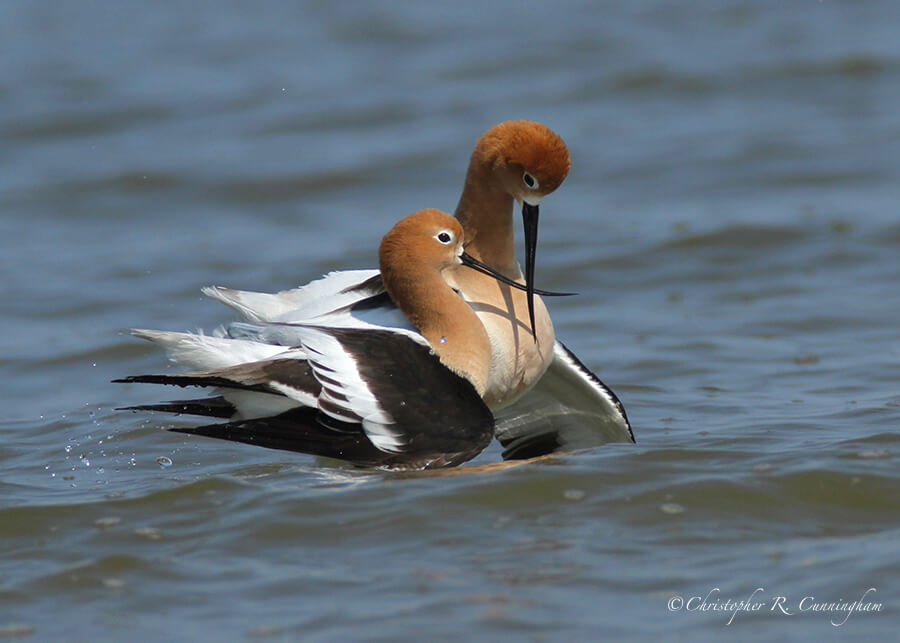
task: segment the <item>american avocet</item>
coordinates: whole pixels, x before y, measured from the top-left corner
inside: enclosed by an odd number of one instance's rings
[[[494,434],[493,416],[483,400],[489,378],[491,354],[488,334],[475,312],[444,280],[448,270],[472,262],[463,249],[464,233],[459,221],[437,210],[423,210],[403,219],[383,238],[379,251],[381,279],[393,306],[383,306],[366,296],[343,308],[308,317],[300,323],[238,324],[235,332],[284,345],[264,359],[213,370],[176,375],[133,376],[120,381],[215,387],[223,393],[223,399],[177,402],[133,408],[217,415],[225,407],[232,422],[176,430],[337,458],[362,465],[406,469],[453,466],[471,459],[488,445]],[[139,335],[165,343],[183,341],[178,335],[138,330]],[[265,417],[253,417],[260,408]]]
[[[490,339],[491,360],[483,398],[496,417],[496,435],[505,448],[504,458],[524,458],[560,450],[573,450],[610,442],[635,440],[623,407],[614,394],[560,342],[555,340],[551,319],[539,294],[552,294],[534,289],[533,278],[539,202],[561,184],[569,171],[569,153],[563,141],[547,127],[531,121],[507,121],[491,128],[476,142],[455,216],[464,226],[468,253],[514,281],[524,280],[514,252],[513,201],[521,202],[525,231],[525,292],[463,268],[445,270],[445,278],[475,310]],[[237,310],[249,322],[295,322],[352,308],[393,308],[377,270],[336,271],[303,287],[271,294],[212,287],[202,291]],[[261,333],[234,325],[219,337],[142,330],[136,334],[166,346],[173,360],[198,369],[224,368],[271,357],[284,349],[291,340],[270,329]],[[265,409],[255,409],[254,414],[284,410],[293,404],[285,399],[274,405],[270,399]],[[207,406],[181,405],[181,411],[210,415],[215,407],[211,401]],[[220,417],[231,417],[236,411],[233,405],[218,406]],[[246,406],[256,400],[242,400]]]
[[[562,185],[571,166],[568,150],[562,139],[547,127],[534,121],[519,120],[500,123],[484,133],[475,145],[455,215],[465,229],[468,253],[510,278],[521,281],[523,276],[514,254],[513,202],[521,203],[525,235],[525,292],[485,279],[483,275],[456,270],[451,280],[482,319],[491,341],[493,361],[486,400],[496,417],[496,435],[505,448],[504,458],[525,458],[553,452],[579,449],[615,441],[635,441],[624,408],[617,398],[569,349],[556,339],[550,316],[533,283],[539,209],[542,199]]]

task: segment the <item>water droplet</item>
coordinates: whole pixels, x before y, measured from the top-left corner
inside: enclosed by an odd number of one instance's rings
[[[447,340],[448,339],[444,336],[445,337],[441,337],[440,342],[441,344],[445,344]]]
[[[171,459],[165,456],[161,456],[156,459],[156,461],[162,468],[166,468],[172,466],[173,462]]]
[[[685,507],[677,503],[669,502],[661,505],[660,508],[663,512],[671,515],[683,513],[685,511]]]
[[[64,450],[65,450],[66,453],[70,453],[72,449],[72,445],[66,445]]]

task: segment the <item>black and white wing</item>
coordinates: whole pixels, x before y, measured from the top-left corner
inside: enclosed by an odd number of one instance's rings
[[[360,465],[399,469],[419,469],[458,465],[478,455],[490,442],[494,434],[493,416],[471,383],[446,368],[419,334],[396,329],[331,328],[281,325],[272,331],[294,337],[301,345],[285,355],[302,354],[302,358],[282,357],[202,372],[128,377],[117,381],[212,387],[219,396],[198,400],[183,400],[131,408],[231,418],[229,422],[172,430],[340,459]]]

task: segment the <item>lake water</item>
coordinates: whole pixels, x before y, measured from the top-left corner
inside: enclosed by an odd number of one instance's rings
[[[237,2],[202,3],[8,2],[0,7],[0,341],[3,417],[0,423],[0,636],[40,640],[647,640],[879,640],[897,632],[900,595],[900,5],[892,0],[493,3]],[[131,326],[187,331],[228,321],[230,312],[198,293],[207,283],[270,291],[292,287],[337,268],[373,267],[378,240],[396,220],[422,207],[454,208],[472,145],[485,128],[511,118],[539,119],[567,140],[574,164],[568,180],[542,204],[538,286],[581,294],[549,302],[558,335],[622,398],[639,441],[504,469],[451,475],[374,473],[337,467],[306,456],[164,432],[187,419],[117,411],[116,407],[168,399],[159,387],[110,384],[112,378],[166,369],[163,353],[127,334]],[[872,612],[840,611],[865,595]],[[476,463],[497,462],[501,449],[494,444]]]

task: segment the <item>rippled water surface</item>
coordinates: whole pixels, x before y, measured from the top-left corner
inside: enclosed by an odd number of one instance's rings
[[[11,2],[0,7],[0,373],[4,414],[0,424],[0,636],[48,640],[527,640],[882,640],[896,632],[900,602],[900,206],[900,6],[892,0],[495,3],[202,3]],[[549,302],[558,334],[623,399],[639,441],[502,469],[462,469],[449,475],[374,473],[342,468],[304,456],[161,431],[184,419],[114,410],[166,397],[155,387],[109,384],[111,378],[166,368],[163,355],[126,333],[133,326],[177,330],[215,327],[230,315],[198,292],[207,283],[262,290],[290,288],[332,269],[373,266],[378,239],[397,219],[425,206],[454,209],[471,146],[485,128],[508,118],[540,119],[568,141],[574,166],[564,186],[544,201],[538,265],[540,287],[580,292],[580,297]],[[856,601],[868,591],[879,612],[813,611],[809,605]],[[751,598],[764,607],[732,615],[726,604]],[[500,461],[496,444],[476,464]]]

